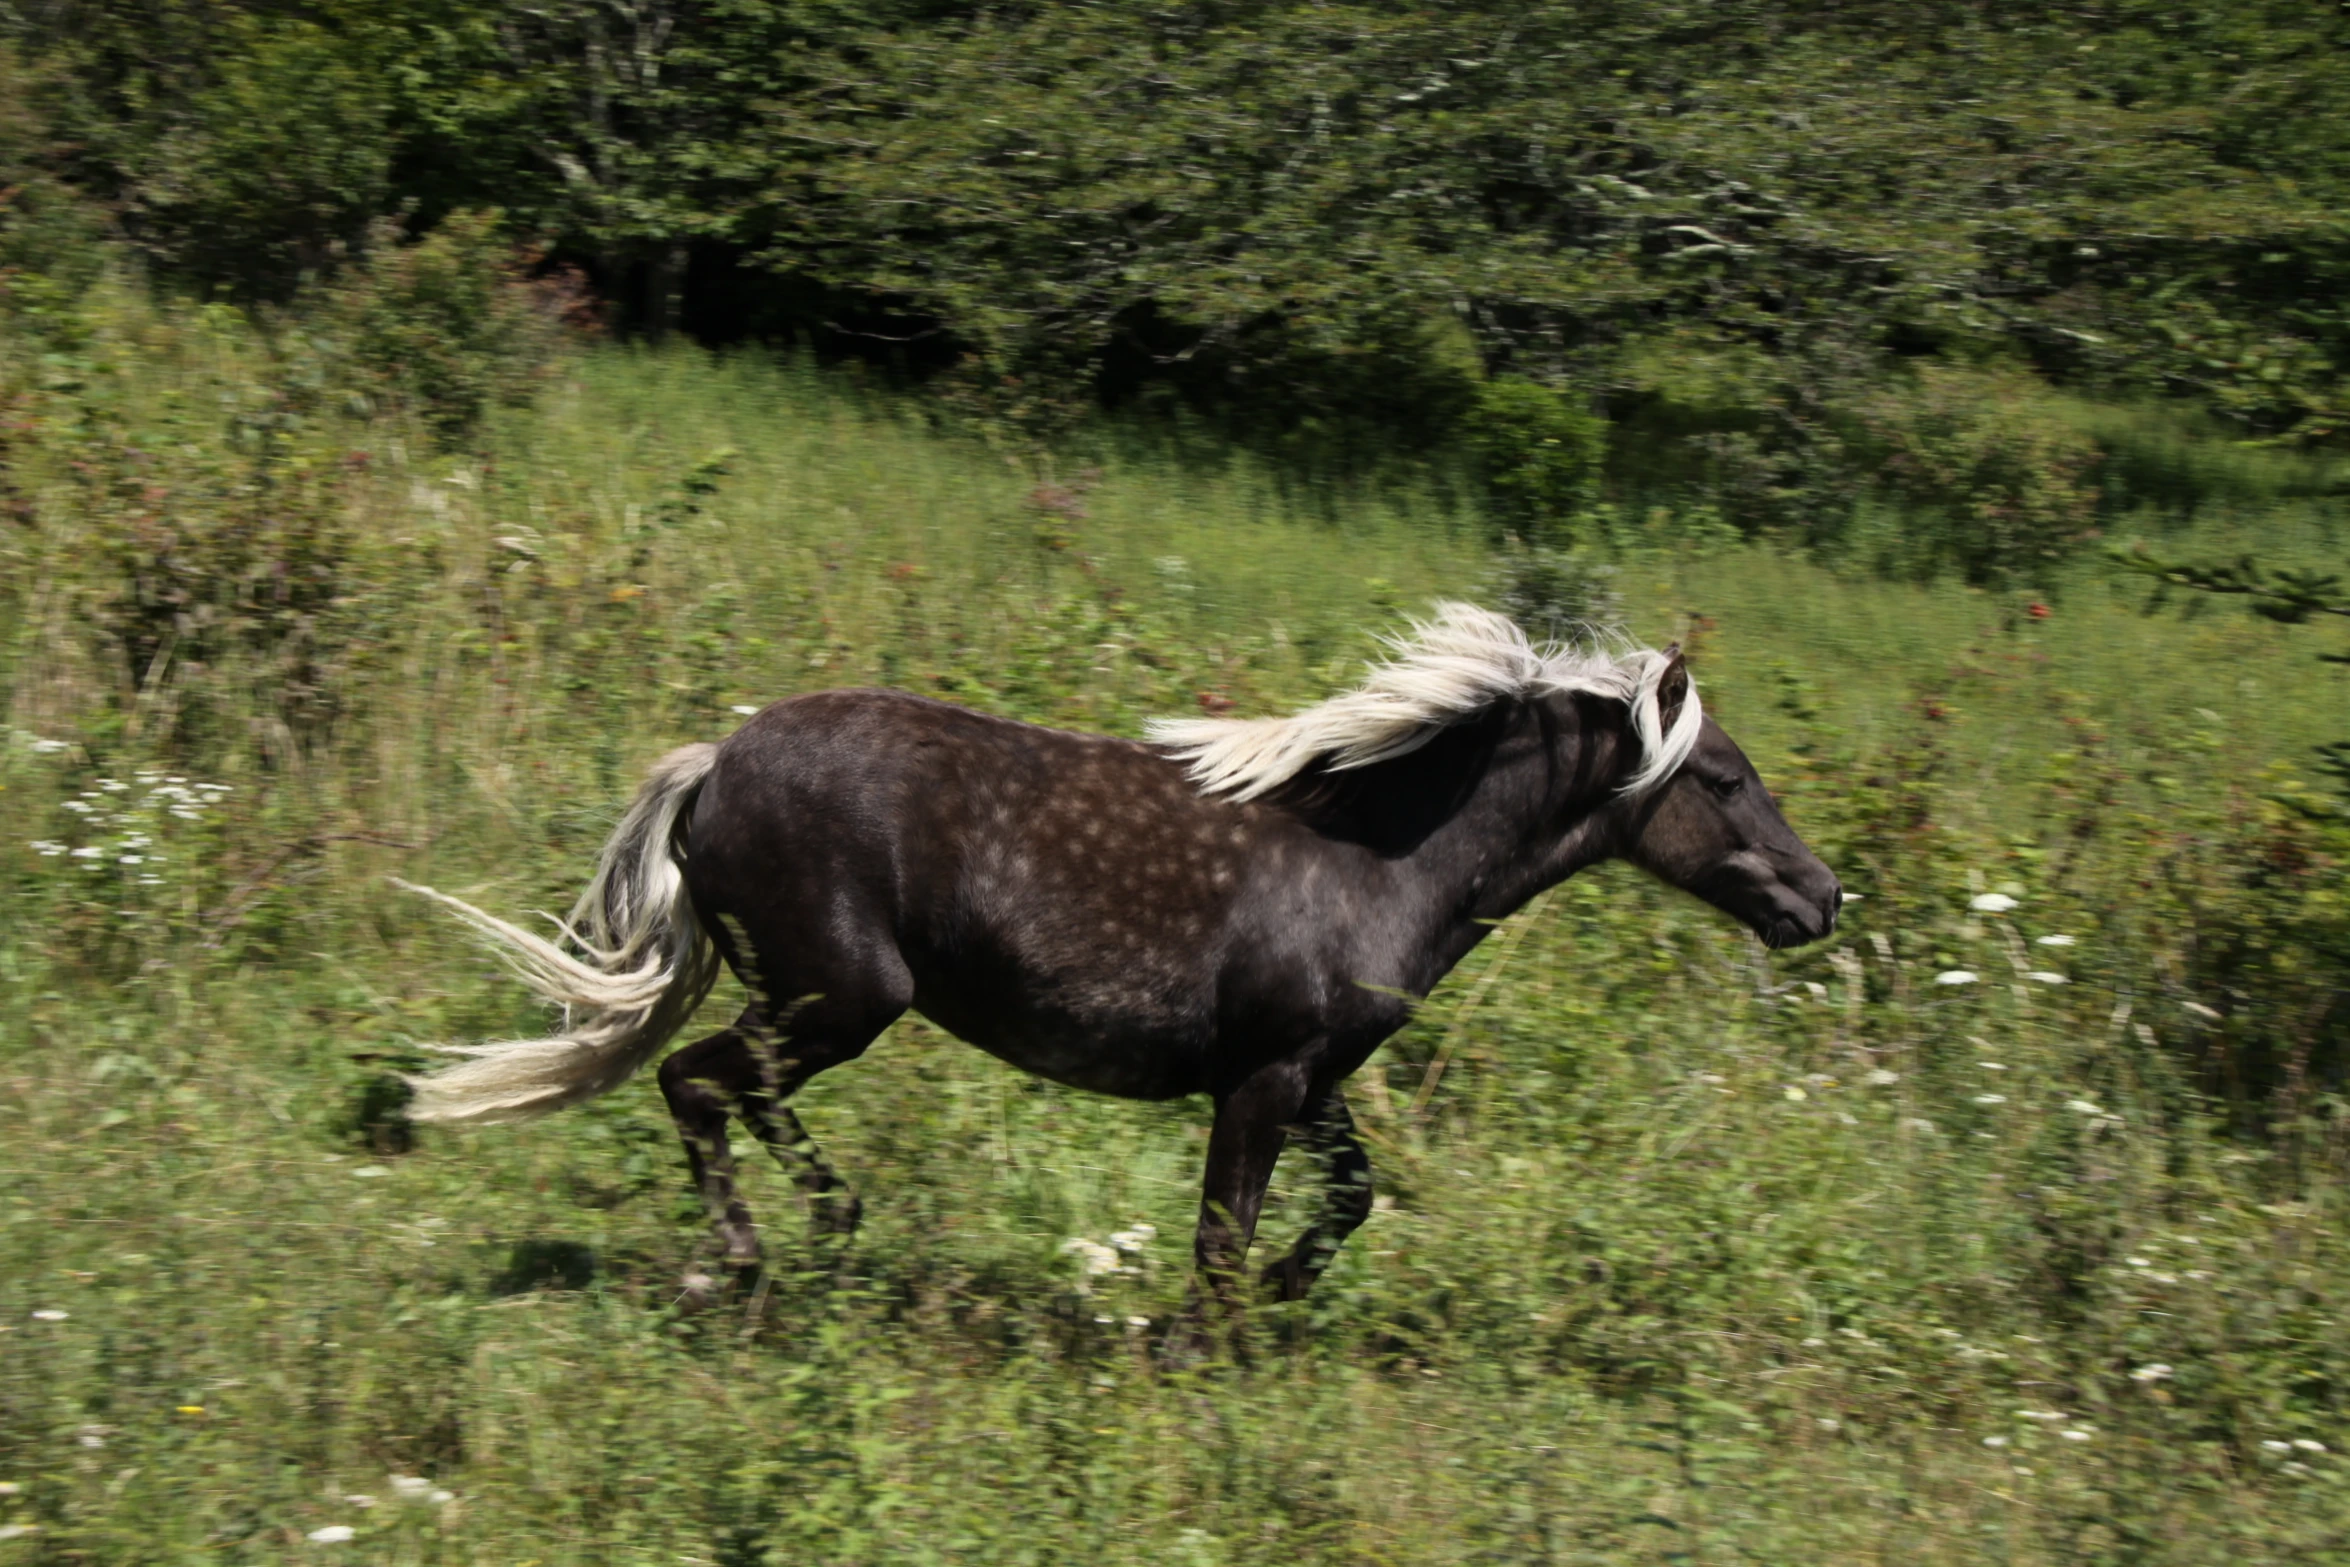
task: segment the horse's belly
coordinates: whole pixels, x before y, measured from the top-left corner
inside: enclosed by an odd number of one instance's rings
[[[1164,1015],[1138,1015],[1130,1010],[1067,1008],[1045,1005],[987,1005],[948,990],[918,990],[914,1009],[961,1039],[1011,1065],[1071,1087],[1126,1098],[1153,1100],[1174,1098],[1205,1090],[1206,1041],[1201,1031],[1184,1020]]]

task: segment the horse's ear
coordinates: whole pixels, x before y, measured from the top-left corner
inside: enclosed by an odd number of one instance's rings
[[[1690,691],[1690,679],[1681,646],[1676,642],[1663,649],[1666,663],[1658,685],[1659,718],[1663,727],[1669,730],[1674,723]]]

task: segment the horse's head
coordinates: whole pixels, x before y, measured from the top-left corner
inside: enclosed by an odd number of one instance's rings
[[[1746,923],[1772,948],[1797,946],[1820,939],[1834,929],[1843,895],[1837,877],[1793,832],[1746,756],[1710,717],[1706,717],[1689,757],[1665,781],[1622,801],[1627,817],[1621,855],[1672,885],[1692,893]],[[1689,693],[1689,678],[1678,651],[1673,650],[1657,691],[1663,730],[1669,731]]]

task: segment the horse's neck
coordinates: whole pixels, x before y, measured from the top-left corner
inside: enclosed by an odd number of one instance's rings
[[[1396,867],[1411,889],[1433,971],[1426,978],[1431,986],[1492,928],[1548,888],[1610,854],[1603,813],[1610,796],[1614,734],[1560,729],[1556,714],[1533,711],[1497,746],[1477,782],[1446,821]]]

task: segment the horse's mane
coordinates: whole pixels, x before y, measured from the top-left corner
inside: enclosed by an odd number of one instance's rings
[[[1664,727],[1658,691],[1672,660],[1664,653],[1628,645],[1609,647],[1598,636],[1585,643],[1536,644],[1508,617],[1469,604],[1441,601],[1428,621],[1412,621],[1410,633],[1386,639],[1393,656],[1372,666],[1362,685],[1287,717],[1254,719],[1164,719],[1149,724],[1149,737],[1189,763],[1190,777],[1201,790],[1245,801],[1269,793],[1316,764],[1330,771],[1357,769],[1415,751],[1448,726],[1463,722],[1505,700],[1552,692],[1587,694],[1624,703],[1644,759],[1623,789],[1641,793],[1663,782],[1686,760],[1698,738],[1703,712],[1692,684],[1669,732]]]

